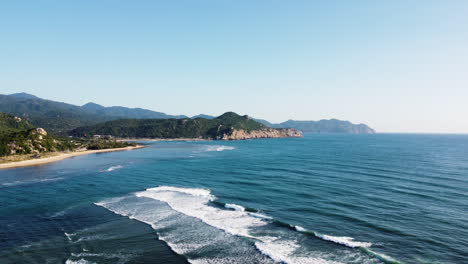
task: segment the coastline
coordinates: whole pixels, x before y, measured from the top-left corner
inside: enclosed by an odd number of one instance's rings
[[[196,138],[119,138],[115,140],[119,142],[136,141],[212,141],[212,139]]]
[[[139,145],[135,146],[120,148],[103,149],[97,150],[89,150],[73,152],[63,152],[49,153],[54,156],[51,156],[42,158],[25,160],[19,161],[13,161],[4,163],[0,163],[0,169],[5,169],[22,167],[42,165],[66,159],[67,158],[83,155],[98,153],[110,152],[119,151],[131,150],[143,148],[145,146]]]

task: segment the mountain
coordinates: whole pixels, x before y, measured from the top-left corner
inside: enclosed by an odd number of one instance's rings
[[[18,93],[10,94],[10,96],[20,99],[39,99],[39,97],[35,96],[34,95],[22,92],[23,93]]]
[[[20,118],[2,113],[0,113],[0,156],[5,156],[19,154],[37,154],[43,152],[59,151],[68,150],[77,146],[69,139],[63,140],[57,138],[49,135],[43,128],[36,128],[31,124]]]
[[[30,96],[4,95],[0,95],[0,111],[12,115],[17,116],[30,122],[35,126],[44,128],[56,134],[62,133],[76,127],[110,120],[110,118],[95,115],[82,110],[81,107],[69,104],[38,98],[33,98]]]
[[[202,114],[198,114],[200,115],[196,115],[191,117],[192,119],[199,118],[209,119],[213,119],[216,117],[214,116]]]
[[[277,124],[273,124],[265,120],[260,119],[256,119],[257,121],[262,123],[270,127],[277,128],[291,128],[299,130],[303,132],[320,133],[342,133],[365,134],[369,134],[376,133],[374,129],[371,128],[365,124],[354,124],[348,121],[344,121],[335,119],[315,121],[300,121],[290,120]]]
[[[30,123],[20,118],[9,115],[4,113],[0,113],[0,136],[6,134],[32,129],[33,127]]]
[[[269,127],[275,127],[276,125],[266,120],[262,119],[255,119],[256,121],[261,123]]]
[[[94,135],[109,135],[124,138],[191,138],[214,139],[223,139],[227,140],[257,138],[278,137],[301,136],[300,132],[290,129],[275,129],[269,128],[247,116],[241,116],[232,112],[228,112],[213,119],[198,118],[194,119],[184,118],[186,119],[126,119],[110,121],[90,126],[76,128],[68,134],[78,137],[91,137]]]
[[[78,149],[99,149],[116,148],[133,146],[136,144],[124,142],[118,142],[114,140],[104,139],[80,139],[54,136],[47,133],[45,129],[35,127],[28,122],[18,117],[12,116],[4,113],[0,113],[0,157],[11,156],[18,157],[14,155],[18,155],[33,154],[32,158],[39,158],[41,153],[63,151],[72,151]],[[23,158],[31,158],[31,156],[20,156]],[[1,157],[0,162],[5,161]]]
[[[43,99],[26,93],[19,93],[8,95],[0,95],[0,112],[6,113],[26,119],[35,126],[44,128],[54,134],[65,134],[65,132],[77,127],[95,124],[102,122],[124,118],[185,118],[185,116],[173,116],[162,113],[138,108],[114,107],[106,107],[93,103],[89,103],[82,106],[78,106],[70,104]]]
[[[118,106],[105,107],[95,103],[90,102],[82,106],[81,108],[91,113],[101,116],[121,118],[151,119],[172,118],[187,118],[187,116],[181,115],[168,115],[164,113],[149,110],[140,108],[130,108]]]
[[[54,134],[64,135],[69,131],[78,127],[83,127],[119,119],[188,119],[188,117],[183,115],[168,115],[164,113],[140,108],[131,108],[119,106],[106,107],[92,102],[79,106],[50,100],[46,100],[27,93],[18,93],[9,95],[0,95],[0,112],[4,112],[19,117],[28,121],[37,127],[41,127]],[[347,121],[335,120],[337,119],[314,121],[297,121],[291,120],[278,124],[273,124],[265,120],[259,119],[254,120],[272,128],[291,128],[300,130],[304,132],[325,133],[374,133],[376,132],[365,124],[353,124]],[[208,115],[201,114],[192,117],[192,119],[216,119],[215,117]]]

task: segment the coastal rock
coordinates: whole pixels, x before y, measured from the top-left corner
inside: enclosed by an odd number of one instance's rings
[[[36,128],[34,131],[38,134],[45,136],[47,135],[47,133],[45,129],[41,128]]]
[[[264,129],[248,131],[241,129],[231,129],[226,133],[222,135],[219,139],[222,140],[243,140],[247,139],[270,138],[274,138],[297,137],[303,137],[302,132],[295,129],[285,128],[281,129],[265,128]]]

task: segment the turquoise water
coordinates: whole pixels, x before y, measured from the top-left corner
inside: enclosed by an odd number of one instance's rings
[[[468,263],[468,135],[401,135],[397,134],[349,135],[306,134],[303,138],[256,140],[228,142],[153,142],[142,150],[85,155],[42,166],[4,170],[0,171],[0,263],[276,263]]]

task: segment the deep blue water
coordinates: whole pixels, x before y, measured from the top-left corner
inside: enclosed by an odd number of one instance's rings
[[[348,263],[468,263],[468,135],[411,135],[389,134],[363,135],[306,134],[304,138],[255,140],[228,142],[148,142],[148,148],[132,151],[85,155],[42,166],[4,170],[0,171],[0,263],[188,263]]]

